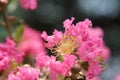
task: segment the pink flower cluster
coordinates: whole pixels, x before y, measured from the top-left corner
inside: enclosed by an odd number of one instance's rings
[[[27,10],[31,10],[29,9],[33,10],[37,8],[37,0],[18,0],[20,1],[20,5],[23,9]]]
[[[4,43],[0,43],[0,71],[6,69],[8,67],[9,67],[10,62],[14,60],[16,60],[19,64],[22,60],[24,55],[24,53],[17,50],[16,45],[13,41],[8,38],[7,37],[6,43],[2,44]]]
[[[39,80],[39,77],[40,73],[39,69],[33,68],[28,65],[25,65],[21,67],[18,67],[18,69],[12,71],[9,75],[7,80]]]
[[[78,22],[76,25],[72,24],[74,20],[73,16],[70,21],[69,19],[68,19],[63,22],[63,27],[65,28],[65,32],[63,34],[62,32],[55,29],[52,36],[48,36],[46,32],[43,32],[41,36],[42,36],[47,43],[45,44],[47,48],[51,50],[53,54],[54,56],[54,54],[58,56],[60,55],[64,56],[68,55],[69,56],[77,55],[78,57],[78,59],[76,59],[76,61],[78,64],[77,60],[78,60],[82,61],[83,63],[85,62],[89,63],[87,64],[88,70],[84,70],[84,67],[83,68],[81,67],[83,70],[79,71],[81,72],[89,79],[91,79],[97,76],[101,73],[103,66],[100,65],[103,61],[108,59],[110,54],[110,50],[106,47],[103,41],[103,33],[101,29],[99,28],[92,28],[92,24],[90,20],[88,19],[84,19],[86,20],[82,22]],[[37,65],[39,65],[39,63],[43,63],[45,62],[41,62],[42,58],[40,61],[37,57]],[[70,69],[75,67],[71,66]],[[63,71],[65,67],[63,67],[62,69]],[[62,62],[63,64],[65,63],[63,62]],[[75,65],[72,63],[71,63],[71,64]],[[67,73],[69,71],[68,69]],[[46,62],[49,63],[51,62]],[[80,66],[82,65],[81,63]],[[54,67],[53,70],[54,72]],[[73,62],[72,60],[71,62]],[[58,67],[60,67],[59,65]],[[69,63],[69,60],[68,61]]]

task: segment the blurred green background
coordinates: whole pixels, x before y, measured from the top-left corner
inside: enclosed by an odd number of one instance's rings
[[[31,10],[27,11],[21,8],[18,2],[18,0],[11,0],[11,1],[7,8],[7,15],[12,15],[16,16],[17,19],[19,19],[23,18],[26,24],[31,26],[33,28],[40,31],[46,31],[50,34],[51,34],[55,27],[56,28],[63,31],[64,29],[62,28],[63,22],[64,20],[68,18],[75,17],[75,22],[77,22],[85,19],[86,18],[90,18],[88,19],[92,20],[93,26],[100,26],[104,31],[104,39],[108,47],[110,47],[111,51],[111,59],[110,59],[108,68],[103,72],[102,77],[101,75],[102,80],[114,80],[114,79],[118,72],[120,73],[120,68],[119,70],[120,64],[120,0],[38,0],[38,6],[36,10],[32,11]],[[0,23],[0,41],[4,41],[6,36],[8,35],[6,29]],[[13,30],[19,24],[16,20],[13,24]],[[0,17],[0,21],[4,20],[3,19],[1,15]]]

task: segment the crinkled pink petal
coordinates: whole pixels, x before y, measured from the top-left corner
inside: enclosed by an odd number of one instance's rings
[[[68,69],[69,71],[72,67],[73,69],[73,67],[75,63],[76,57],[73,55],[65,55],[64,60],[64,62],[63,62],[66,66]]]
[[[50,57],[46,55],[37,55],[36,60],[36,66],[41,67],[47,66],[47,68],[50,62]]]
[[[88,59],[89,67],[88,71],[86,71],[86,77],[87,75],[88,79],[91,79],[99,75],[100,75],[100,74],[102,70],[102,68],[98,62],[91,60],[93,59]]]
[[[49,43],[45,46],[49,48],[50,48],[54,46],[55,46],[55,44],[59,42],[61,39],[63,35],[64,34],[60,31],[58,31],[55,29],[52,36],[48,36],[46,32],[44,31],[41,35],[41,36],[44,40],[48,42]]]
[[[97,27],[93,28],[89,28],[88,31],[90,35],[91,33],[91,38],[103,37],[104,34],[102,29],[100,27]]]
[[[66,19],[63,23],[63,25],[65,29],[69,29],[72,24],[74,20],[74,17],[72,17],[70,21],[70,19]]]
[[[78,50],[78,52],[77,52],[81,59],[85,60],[86,58],[90,57],[94,59],[98,57],[99,56],[101,56],[104,60],[108,60],[110,56],[110,51],[104,44],[102,38],[96,38],[89,41],[86,41],[82,43],[80,48]]]
[[[14,71],[12,72],[8,75],[8,79],[6,80],[39,80],[39,77],[40,73],[39,69],[33,68],[27,65],[24,66],[20,67],[19,67],[17,72],[15,73]]]
[[[69,70],[72,68],[73,68],[75,61],[76,57],[72,55],[66,55],[64,58],[64,62],[59,61],[55,61],[55,58],[53,57],[51,57],[52,60],[50,62],[50,69],[53,69],[51,70],[57,73],[57,74],[68,75]]]

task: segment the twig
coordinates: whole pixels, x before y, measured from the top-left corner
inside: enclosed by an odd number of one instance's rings
[[[5,12],[5,10],[0,11],[2,12],[3,17],[5,21],[5,26],[8,32],[10,38],[13,39],[12,34],[11,28],[11,24]]]

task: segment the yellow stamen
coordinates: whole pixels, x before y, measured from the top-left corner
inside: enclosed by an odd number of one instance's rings
[[[77,42],[77,41],[73,36],[67,35],[68,36],[63,36],[62,40],[57,44],[56,48],[52,49],[56,51],[54,52],[58,52],[57,53],[62,55],[66,54],[70,54],[74,53],[74,52],[77,48],[78,47]]]

